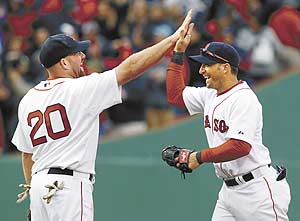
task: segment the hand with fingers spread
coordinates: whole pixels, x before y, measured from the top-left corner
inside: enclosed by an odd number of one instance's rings
[[[30,189],[31,188],[29,184],[21,184],[18,186],[24,189],[24,191],[16,196],[19,198],[17,199],[16,203],[20,203],[24,201],[27,197]]]
[[[48,190],[48,193],[47,194],[43,196],[43,198],[46,202],[48,204],[51,202],[52,198],[56,193],[58,190],[62,190],[64,188],[64,184],[63,182],[59,183],[57,182],[59,181],[55,181],[53,184],[49,184],[45,186]]]
[[[177,41],[174,50],[176,52],[185,52],[185,51],[189,44],[191,40],[192,30],[193,32],[194,23],[190,23],[188,26],[188,29],[186,33],[184,30],[181,30],[179,39]]]
[[[188,13],[185,18],[182,24],[171,37],[173,38],[174,44],[182,35],[185,36],[190,28],[190,23],[192,19],[192,9],[188,11]]]

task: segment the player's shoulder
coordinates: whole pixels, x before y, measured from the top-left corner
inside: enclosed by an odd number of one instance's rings
[[[247,82],[243,81],[242,82],[242,83],[238,89],[240,91],[240,95],[244,95],[246,94],[248,96],[254,98],[252,99],[256,98],[257,100],[257,96],[253,90],[248,84]]]
[[[94,72],[90,74],[89,75],[74,79],[76,83],[81,84],[83,84],[80,82],[87,82],[85,83],[91,82],[95,83],[95,81],[98,81],[104,78],[111,78],[111,77],[115,78],[115,73],[116,75],[115,69],[110,70],[104,71],[100,73],[98,72]]]
[[[257,96],[250,86],[249,86],[247,82],[243,81],[241,81],[241,83],[237,86],[233,92],[233,97],[234,97],[238,100],[242,101],[244,103],[260,103]]]
[[[186,86],[184,90],[190,92],[188,93],[200,94],[204,95],[208,97],[215,97],[217,94],[217,90],[210,88],[208,88],[204,86]]]

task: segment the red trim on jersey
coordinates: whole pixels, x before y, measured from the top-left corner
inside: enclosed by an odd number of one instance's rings
[[[46,89],[40,89],[34,88],[35,90],[40,91],[46,91],[50,90],[56,86],[60,84],[66,82],[64,81],[60,82],[59,82],[54,85],[50,88]]]
[[[232,89],[236,86],[243,83],[244,82],[240,80],[240,81],[236,83],[236,84],[222,92],[217,94],[217,96],[219,96],[226,93]]]
[[[212,116],[212,121],[210,122],[214,122],[214,113],[217,107],[220,105],[232,95],[237,92],[244,89],[251,89],[249,88],[242,88],[240,89],[239,89],[231,94],[220,102],[220,103],[216,105],[213,111]],[[212,130],[212,134],[213,132],[214,126],[212,126],[211,128]]]
[[[230,139],[224,143],[223,144],[213,148],[209,148],[201,150],[201,161],[204,162],[212,162],[216,163],[225,162],[237,159],[241,157],[245,156],[249,154],[251,150],[251,145],[248,143],[244,141],[236,139]]]
[[[180,65],[173,62],[170,62],[168,66],[167,72],[166,79],[167,97],[168,103],[181,107],[185,107],[185,106],[182,94],[183,91],[186,86],[188,79],[189,72],[188,67],[186,64],[186,59],[184,59],[183,64],[184,65]]]
[[[83,195],[82,182],[81,183],[81,221],[83,221]]]
[[[269,184],[266,178],[264,176],[263,178],[265,181],[267,185],[270,195],[270,196],[272,203],[272,207],[275,214],[276,221],[278,221],[278,217],[277,213],[275,209],[275,203],[273,199],[272,192]]]

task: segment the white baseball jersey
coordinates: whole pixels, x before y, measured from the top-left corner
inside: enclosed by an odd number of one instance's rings
[[[75,79],[69,78],[62,78],[43,81],[29,91],[20,102],[18,113],[19,122],[12,141],[20,151],[33,154],[32,158],[35,162],[32,169],[32,174],[47,168],[56,167],[66,168],[84,173],[95,174],[95,161],[98,144],[99,130],[99,114],[104,110],[116,104],[121,103],[121,87],[118,87],[115,70],[111,70],[100,74],[96,73],[83,77]]]
[[[263,125],[262,112],[262,107],[257,97],[247,84],[246,82],[240,81],[238,84],[226,91],[218,95],[216,90],[203,87],[199,88],[193,87],[186,87],[183,92],[183,98],[186,106],[190,114],[192,115],[200,113],[204,115],[204,125],[209,147],[215,147],[222,144],[231,138],[242,140],[250,144],[252,147],[249,155],[231,161],[219,163],[214,163],[217,176],[221,178],[227,178],[244,174],[252,170],[261,166],[270,164],[271,161],[268,149],[262,144],[262,129]]]

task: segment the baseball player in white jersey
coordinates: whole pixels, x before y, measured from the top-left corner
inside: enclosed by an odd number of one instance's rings
[[[83,67],[85,55],[82,51],[86,50],[91,42],[87,41],[77,41],[63,34],[50,36],[44,43],[41,49],[40,56],[41,62],[48,72],[49,78],[43,81],[29,91],[20,102],[18,114],[19,122],[12,141],[22,153],[22,158],[24,174],[27,185],[31,186],[29,191],[30,197],[31,221],[55,221],[59,220],[68,221],[88,221],[93,220],[93,202],[92,195],[95,170],[95,161],[98,142],[99,122],[98,117],[102,111],[116,104],[121,103],[121,86],[127,82],[135,78],[148,68],[160,61],[167,51],[173,47],[178,39],[181,32],[187,33],[191,19],[192,14],[190,10],[182,24],[174,34],[154,45],[130,56],[114,69],[103,73],[93,73],[87,76],[83,75]],[[20,195],[23,200],[25,193]]]
[[[191,115],[201,113],[204,117],[204,127],[208,142],[209,148],[194,152],[189,155],[188,165],[190,169],[195,169],[205,162],[212,162],[215,168],[216,175],[224,181],[223,185],[219,193],[219,197],[214,210],[212,221],[246,221],[250,220],[263,221],[288,220],[288,208],[290,200],[290,190],[286,178],[286,169],[278,167],[276,171],[271,165],[271,160],[268,148],[263,145],[262,138],[263,121],[262,116],[262,107],[257,97],[246,82],[237,80],[239,56],[236,50],[228,44],[217,42],[211,42],[201,49],[201,55],[191,56],[190,58],[202,64],[199,72],[206,80],[206,87],[195,87],[185,86],[184,76],[186,73],[183,61],[184,53],[190,41],[191,33],[191,28],[186,35],[182,34],[175,47],[172,58],[167,71],[167,89],[168,101],[173,104],[186,107]]]

